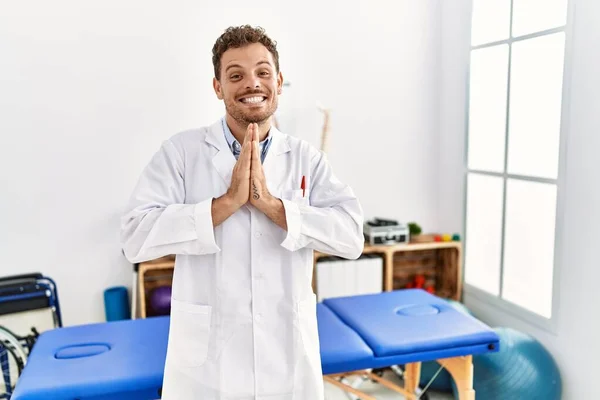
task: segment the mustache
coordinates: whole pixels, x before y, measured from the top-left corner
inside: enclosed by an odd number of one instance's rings
[[[266,93],[258,89],[253,90],[247,91],[239,95],[238,98],[241,97],[243,97],[249,95],[262,95],[266,97],[268,97],[268,93]]]

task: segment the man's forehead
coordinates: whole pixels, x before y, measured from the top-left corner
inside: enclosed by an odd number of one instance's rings
[[[240,64],[244,66],[253,66],[262,63],[267,63],[273,66],[273,57],[269,50],[260,43],[253,44],[238,48],[231,48],[224,52],[222,57],[222,61],[225,66],[232,64]]]

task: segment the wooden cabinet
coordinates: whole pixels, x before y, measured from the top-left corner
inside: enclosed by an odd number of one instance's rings
[[[387,291],[405,288],[409,283],[413,281],[415,276],[420,275],[426,279],[425,286],[433,286],[435,294],[441,297],[460,301],[462,296],[462,246],[460,241],[449,241],[447,242],[432,242],[386,245],[371,245],[365,244],[363,254],[380,254],[383,259],[383,275],[382,290]],[[314,252],[315,265],[320,258],[330,255],[318,252]],[[313,290],[316,290],[316,268],[313,268]]]

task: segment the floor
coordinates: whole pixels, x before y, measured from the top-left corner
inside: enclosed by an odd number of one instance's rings
[[[384,387],[380,384],[369,381],[365,381],[359,389],[363,392],[374,397],[378,400],[399,400],[404,398],[398,393]],[[355,400],[357,397],[351,397],[345,392],[335,386],[325,382],[325,400]],[[454,400],[452,393],[438,393],[440,392],[427,391],[430,400]],[[398,379],[396,375],[390,371],[386,371],[383,377],[388,380],[401,386],[402,386],[402,382]]]

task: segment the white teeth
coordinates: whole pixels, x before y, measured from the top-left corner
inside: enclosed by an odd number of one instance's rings
[[[250,98],[246,98],[241,100],[242,102],[247,103],[258,103],[263,101],[265,99],[262,97],[252,97]]]

